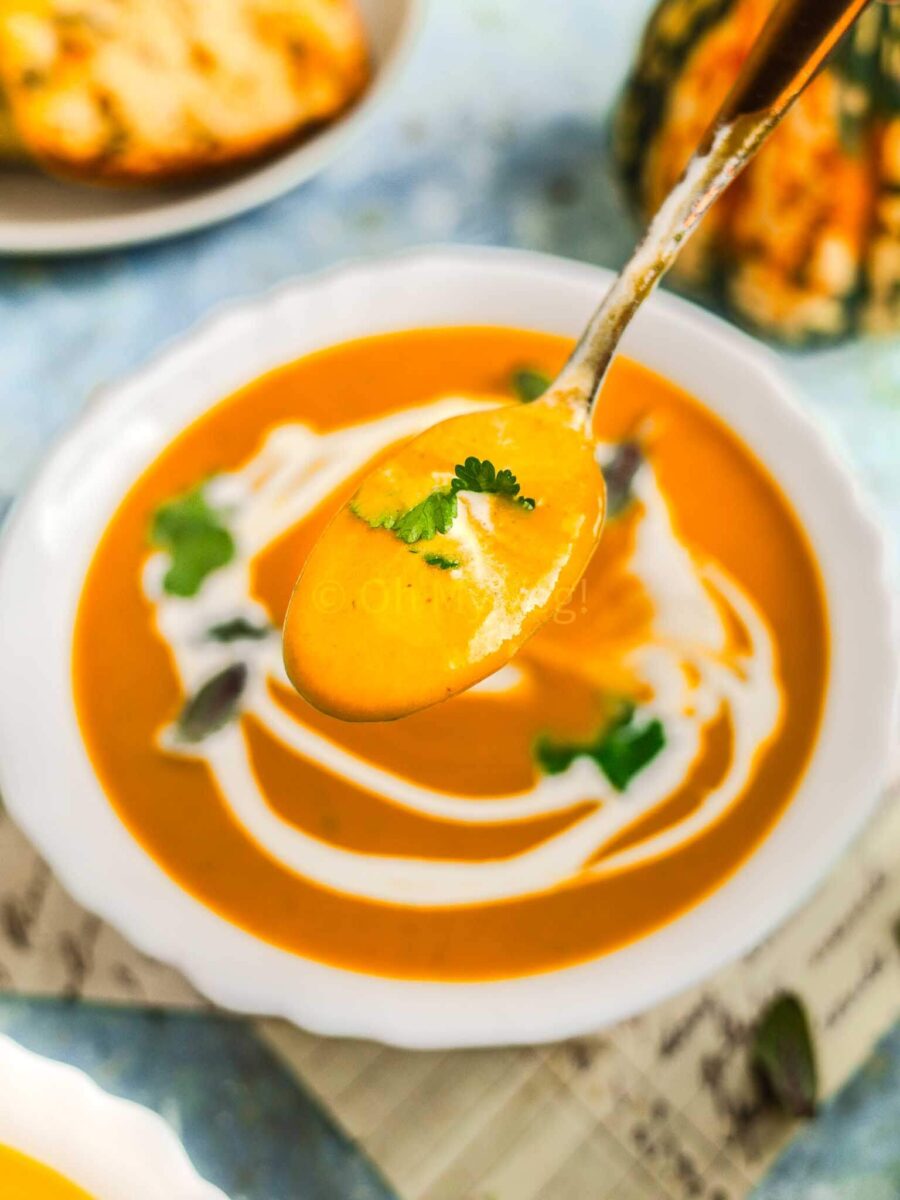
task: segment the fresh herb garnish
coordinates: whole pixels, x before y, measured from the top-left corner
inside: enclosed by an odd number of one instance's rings
[[[497,472],[492,462],[471,456],[466,458],[464,464],[458,464],[455,468],[455,476],[451,483],[451,492],[467,491],[479,493],[491,493],[510,496],[517,495],[520,489],[515,476],[510,470],[506,469]]]
[[[239,702],[247,683],[248,673],[246,664],[236,662],[211,678],[185,703],[176,725],[177,740],[195,744],[223,727],[237,715]]]
[[[508,497],[530,512],[535,508],[535,500],[519,496],[520,487],[514,474],[507,469],[496,470],[492,462],[471,456],[456,467],[449,491],[435,491],[418,504],[405,512],[385,512],[373,518],[364,515],[356,503],[351,504],[351,511],[374,528],[383,528],[391,531],[402,541],[412,544],[449,532],[458,510],[457,498],[460,492],[492,493]]]
[[[355,502],[350,505],[351,511],[374,529],[382,528],[392,531],[401,540],[409,544],[434,537],[437,533],[447,533],[458,510],[455,493],[434,492],[419,504],[404,512],[385,512],[371,518],[363,514]]]
[[[231,561],[235,553],[235,544],[219,513],[206,502],[202,487],[197,487],[161,505],[153,515],[150,530],[150,543],[169,552],[171,564],[163,579],[164,590],[169,594],[182,597],[194,597],[207,576]]]
[[[457,513],[456,493],[434,492],[418,505],[394,519],[392,523],[383,526],[392,530],[397,537],[408,544],[431,539],[437,534],[447,534]]]
[[[795,994],[783,993],[771,1002],[757,1022],[751,1049],[751,1064],[772,1096],[786,1113],[794,1117],[811,1117],[815,1115],[818,1093],[818,1077],[814,1046],[807,1013],[801,1000]]]
[[[255,625],[243,617],[238,617],[212,626],[207,632],[207,637],[215,641],[223,643],[230,643],[241,640],[264,640],[271,631],[271,626],[266,625],[260,626]]]
[[[424,561],[428,564],[439,568],[443,570],[451,570],[456,569],[461,565],[457,560],[451,559],[439,554],[429,553],[424,556]]]
[[[627,722],[610,731],[596,751],[597,761],[610,781],[617,790],[624,791],[633,777],[652,761],[665,745],[664,727],[657,718],[640,727],[636,727],[631,716]]]
[[[496,494],[512,498],[518,498],[516,502],[530,511],[535,508],[535,502],[532,498],[519,497],[520,487],[514,474],[508,469],[502,469],[498,472],[490,460],[480,460],[473,456],[467,457],[464,464],[458,464],[455,469],[455,476],[451,483],[451,493],[456,494],[463,491]]]
[[[636,707],[632,702],[623,702],[616,714],[611,718],[593,741],[584,743],[566,743],[546,736],[539,738],[534,747],[535,757],[546,774],[559,774],[568,769],[578,757],[592,758],[602,770],[616,790],[624,792],[633,777],[652,761],[665,745],[665,730],[660,720],[654,718],[642,726],[635,723]]]
[[[530,403],[541,397],[549,388],[552,382],[551,378],[543,372],[530,368],[521,368],[514,370],[510,378],[511,387],[519,400],[524,403]]]
[[[367,517],[361,511],[356,501],[352,501],[349,506],[352,513],[366,522],[371,528],[376,529],[378,528],[393,529],[403,512],[384,512],[375,517]]]
[[[629,505],[633,498],[633,485],[634,479],[643,461],[643,455],[639,444],[632,440],[627,440],[618,445],[612,458],[602,470],[606,487],[607,503],[607,516],[616,517]]]

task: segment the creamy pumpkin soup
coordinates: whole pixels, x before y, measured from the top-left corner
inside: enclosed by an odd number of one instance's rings
[[[5,1200],[91,1200],[86,1192],[67,1180],[56,1171],[8,1146],[0,1145],[0,1196]]]
[[[790,507],[764,469],[718,419],[667,381],[624,358],[614,364],[596,420],[608,508],[603,536],[589,567],[554,615],[503,669],[448,701],[393,723],[347,723],[323,714],[292,690],[282,664],[280,631],[294,581],[325,526],[380,460],[442,419],[532,402],[571,350],[566,339],[522,331],[480,328],[408,332],[352,342],[280,368],[219,404],[174,440],[131,489],[107,526],[86,577],[73,638],[74,693],[86,747],[111,803],[134,837],[180,886],[231,922],[287,951],[351,969],[399,977],[456,980],[507,977],[552,969],[614,950],[673,919],[721,885],[755,848],[790,802],[816,738],[827,675],[827,626],[816,564]],[[406,561],[441,580],[458,570],[437,535],[409,544],[397,538],[403,568],[367,599],[372,606],[405,604]],[[365,655],[340,667],[370,689]],[[536,511],[510,512],[524,533]],[[325,588],[316,600],[325,609],[341,601]],[[498,499],[534,498],[519,474],[520,491]]]

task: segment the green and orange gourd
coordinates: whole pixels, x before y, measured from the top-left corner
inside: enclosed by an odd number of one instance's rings
[[[793,344],[835,340],[862,331],[887,332],[900,330],[900,10],[874,4],[863,16],[757,158],[712,211],[679,260],[676,273],[688,290],[712,300],[757,333]],[[771,0],[661,0],[648,25],[615,120],[615,160],[635,212],[644,219],[654,212],[678,176],[727,91],[773,5]]]

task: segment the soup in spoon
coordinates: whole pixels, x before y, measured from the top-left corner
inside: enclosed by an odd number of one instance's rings
[[[297,690],[321,711],[349,720],[393,719],[446,699],[496,671],[569,596],[595,550],[604,517],[604,486],[584,402],[554,392],[547,400],[498,407],[446,420],[405,444],[372,472],[338,513],[313,550],[297,583],[284,626],[285,665]]]

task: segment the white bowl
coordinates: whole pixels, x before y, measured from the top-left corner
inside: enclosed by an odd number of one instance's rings
[[[79,901],[117,927],[142,950],[178,967],[211,999],[229,1008],[283,1016],[316,1032],[371,1037],[412,1048],[551,1040],[594,1029],[634,1013],[701,978],[751,947],[800,903],[858,831],[878,798],[892,739],[897,670],[882,542],[847,473],[798,404],[769,352],[706,313],[670,296],[654,297],[627,337],[627,352],[691,391],[727,421],[769,467],[793,503],[816,549],[826,588],[831,630],[831,677],[819,743],[796,795],[772,833],[733,878],[679,920],[618,952],[569,969],[508,981],[467,984],[397,981],[340,970],[281,951],[228,923],[176,885],[127,832],[105,797],[82,746],[72,702],[70,653],[76,604],[96,542],[125,491],[179,429],[225,395],[274,365],[324,345],[375,332],[427,325],[497,324],[576,334],[611,279],[606,271],[537,255],[479,249],[415,253],[380,265],[352,267],[290,285],[251,303],[224,310],[97,402],[61,442],[9,523],[0,554],[0,653],[6,684],[0,692],[0,775],[8,808]]]
[[[53,180],[32,167],[4,168],[0,172],[0,254],[66,254],[113,248],[158,240],[214,224],[267,203],[316,174],[340,154],[366,122],[392,82],[411,45],[425,0],[357,0],[370,37],[375,75],[358,103],[345,115],[292,148],[226,178],[198,184],[157,189],[92,187]]]
[[[97,1200],[225,1200],[224,1193],[199,1178],[170,1127],[157,1115],[133,1103],[110,1096],[78,1069],[34,1055],[6,1037],[0,1037],[0,1145],[6,1145],[49,1166]]]

